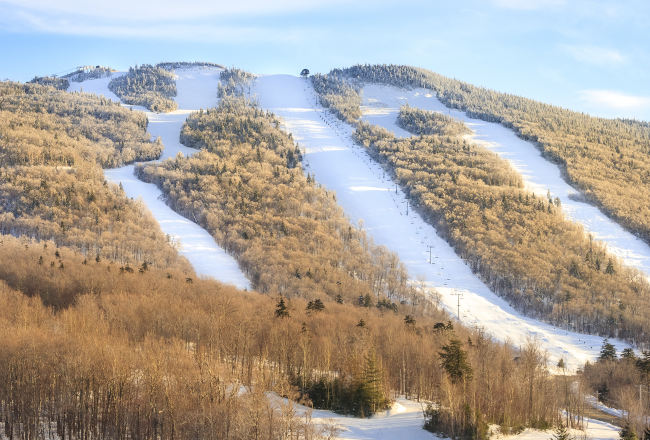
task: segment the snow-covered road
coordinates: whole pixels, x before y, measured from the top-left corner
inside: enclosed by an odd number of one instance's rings
[[[599,337],[569,332],[534,319],[523,316],[490,290],[470,269],[446,242],[437,235],[435,229],[412,210],[408,211],[405,197],[388,175],[351,138],[352,128],[336,119],[331,113],[321,107],[308,80],[288,75],[258,76],[253,90],[261,106],[281,117],[286,128],[305,151],[305,163],[308,171],[314,173],[317,181],[325,187],[336,192],[338,202],[353,222],[362,222],[366,230],[377,244],[384,245],[398,254],[414,281],[422,281],[439,293],[441,303],[450,314],[457,315],[458,294],[462,295],[460,301],[460,316],[463,323],[470,326],[479,326],[501,341],[509,341],[515,345],[522,345],[532,338],[548,352],[552,363],[562,357],[570,368],[575,368],[596,357],[603,340]],[[613,341],[619,350],[626,346],[622,341]],[[429,247],[433,261],[429,262]]]
[[[135,199],[141,198],[159,224],[162,230],[178,243],[180,254],[188,259],[199,276],[211,277],[225,283],[234,285],[240,288],[250,288],[250,282],[241,271],[235,259],[219,246],[208,232],[195,223],[176,213],[164,203],[163,195],[156,185],[143,182],[136,178],[133,173],[134,165],[129,165],[115,169],[105,170],[106,179],[116,184],[121,183],[127,196]],[[142,107],[136,106],[126,106],[146,113],[149,121],[148,130],[153,138],[160,137],[165,147],[161,159],[173,158],[179,153],[189,156],[195,154],[197,150],[183,146],[179,140],[181,128],[186,118],[192,111],[217,106],[217,87],[221,70],[212,68],[178,69],[176,84],[178,110],[168,113],[153,113]],[[102,95],[119,103],[120,99],[108,89],[108,84],[112,78],[108,77],[80,82],[71,82],[69,91],[80,91]]]
[[[401,105],[408,103],[412,107],[441,112],[462,121],[476,133],[470,138],[495,152],[508,161],[522,175],[527,188],[544,198],[549,190],[553,197],[559,197],[563,211],[568,218],[582,225],[597,240],[604,242],[610,252],[623,260],[627,265],[638,268],[650,279],[650,246],[602,213],[598,208],[581,200],[580,194],[565,181],[558,166],[542,157],[541,152],[534,144],[517,137],[514,131],[496,123],[492,123],[468,117],[464,112],[445,107],[430,90],[422,89],[407,90],[389,86],[373,84],[366,84],[362,90],[362,107],[363,119],[370,123],[380,125],[392,131],[399,137],[408,137],[412,135],[397,125],[397,117]]]

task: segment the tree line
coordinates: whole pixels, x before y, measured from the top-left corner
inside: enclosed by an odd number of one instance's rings
[[[125,104],[139,105],[145,107],[151,111],[156,112],[169,112],[177,109],[177,105],[173,98],[176,96],[177,92],[174,74],[164,68],[145,64],[140,66],[130,67],[126,75],[119,76],[111,80],[107,87],[120,98]]]

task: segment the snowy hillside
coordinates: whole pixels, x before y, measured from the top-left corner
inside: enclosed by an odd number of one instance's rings
[[[535,340],[547,351],[553,363],[562,357],[572,369],[597,356],[602,341],[600,337],[569,332],[531,318],[523,316],[485,286],[447,243],[437,235],[435,229],[407,206],[406,198],[391,179],[351,138],[352,128],[336,119],[326,110],[321,107],[309,81],[288,75],[259,76],[253,90],[262,106],[280,116],[301,147],[305,149],[305,161],[310,172],[314,173],[317,181],[337,194],[337,200],[353,222],[362,222],[369,235],[378,243],[396,252],[407,267],[414,282],[421,282],[438,293],[441,304],[454,316],[460,309],[460,319],[465,325],[482,327],[491,335],[503,341],[509,341],[516,345],[523,345],[530,339]],[[622,349],[626,344],[616,340],[617,349]],[[372,121],[381,122],[386,120],[386,116]],[[428,261],[431,248],[432,262]]]
[[[379,125],[392,131],[399,137],[408,137],[412,135],[397,125],[397,117],[401,106],[408,103],[413,108],[442,112],[466,123],[475,132],[470,138],[508,160],[523,177],[527,188],[531,191],[543,197],[550,191],[551,196],[560,198],[563,212],[572,220],[582,225],[597,240],[604,242],[610,252],[622,259],[627,265],[638,268],[650,278],[650,246],[623,228],[617,223],[605,215],[596,207],[582,200],[578,192],[565,181],[558,166],[545,159],[533,143],[521,139],[511,130],[502,125],[468,117],[464,112],[447,108],[427,89],[404,90],[395,87],[373,84],[366,84],[362,91],[363,102],[362,107],[363,119],[370,123]]]
[[[135,199],[141,198],[160,225],[162,230],[180,247],[180,253],[188,259],[198,275],[211,277],[240,288],[250,288],[250,284],[240,269],[235,259],[223,250],[209,233],[195,223],[176,213],[164,203],[161,191],[153,184],[145,183],[137,179],[133,173],[133,164],[121,168],[104,171],[108,180],[117,184],[121,183],[127,195]],[[149,120],[148,130],[154,138],[160,137],[165,147],[161,159],[173,157],[180,153],[188,156],[194,154],[196,150],[183,146],[179,141],[180,130],[186,118],[192,111],[217,105],[216,93],[220,70],[212,68],[178,69],[176,84],[178,109],[169,113],[152,113],[141,107],[131,106],[134,110],[145,111]],[[120,101],[108,88],[111,77],[72,83],[68,91],[80,91],[102,95],[114,101]]]

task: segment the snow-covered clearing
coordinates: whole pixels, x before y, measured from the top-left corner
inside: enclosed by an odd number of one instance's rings
[[[225,283],[232,284],[240,288],[250,288],[250,283],[241,271],[235,259],[223,250],[208,232],[195,223],[178,214],[165,204],[161,191],[153,184],[148,184],[137,179],[133,173],[134,165],[130,165],[116,169],[105,170],[106,179],[116,184],[121,182],[127,196],[136,199],[141,198],[161,227],[179,246],[179,252],[189,260],[198,275],[214,278]],[[187,156],[194,154],[197,150],[183,146],[179,140],[181,128],[186,118],[193,110],[217,106],[217,87],[221,70],[212,68],[177,69],[177,94],[176,101],[179,107],[176,111],[161,114],[150,112],[140,106],[126,106],[146,113],[149,121],[148,130],[154,138],[160,137],[165,145],[161,159],[175,157],[179,152]],[[111,76],[82,82],[72,82],[69,91],[80,91],[102,95],[119,103],[119,98],[108,89]]]
[[[605,215],[596,207],[583,201],[580,193],[565,181],[558,166],[541,156],[541,152],[534,144],[517,137],[514,131],[496,123],[492,123],[468,117],[464,112],[445,107],[430,90],[424,89],[408,90],[385,85],[367,84],[362,89],[363,102],[362,107],[363,119],[370,123],[380,125],[392,131],[399,137],[410,137],[410,133],[397,126],[397,117],[401,105],[408,103],[411,107],[441,112],[464,122],[475,134],[470,138],[508,160],[523,177],[527,188],[544,198],[549,190],[552,197],[559,197],[562,208],[568,218],[582,225],[597,240],[604,242],[610,252],[619,257],[628,265],[640,269],[650,278],[650,246],[626,230]]]
[[[407,399],[397,398],[390,410],[378,413],[372,417],[364,419],[341,415],[330,411],[322,410],[311,410],[311,421],[317,425],[336,428],[336,439],[357,440],[387,440],[391,439],[424,440],[441,439],[423,429],[424,422],[423,411],[425,404]],[[619,428],[611,424],[586,417],[584,421],[584,430],[572,429],[571,434],[577,439],[604,440],[619,440]],[[526,429],[520,434],[503,436],[497,433],[492,438],[496,440],[550,440],[553,436],[553,430],[546,431],[530,429]],[[309,412],[309,408],[294,403],[293,408],[296,415],[302,416]],[[287,400],[270,394],[269,399],[275,399],[284,404],[288,404]]]
[[[617,440],[621,437],[619,435],[620,429],[609,423],[593,419],[586,418],[584,421],[584,430],[580,430],[574,429],[570,430],[573,437],[578,440],[586,439],[593,440]],[[525,429],[522,433],[515,435],[500,436],[500,435],[492,437],[495,440],[552,440],[554,432],[551,430],[545,431],[530,429]]]
[[[333,412],[324,410],[313,410],[311,414],[312,421],[318,425],[333,426],[337,428],[336,439],[360,440],[364,439],[381,440],[399,439],[418,440],[431,440],[439,438],[424,430],[423,406],[418,402],[405,399],[397,399],[390,410],[378,413],[370,418],[358,418],[337,414]],[[310,410],[306,407],[297,404],[293,406],[298,414],[303,414]]]
[[[315,174],[316,180],[325,187],[336,192],[338,202],[353,222],[362,222],[365,229],[377,244],[384,245],[398,254],[414,281],[421,281],[438,292],[441,304],[452,316],[457,314],[457,294],[462,294],[460,301],[460,318],[465,325],[482,327],[490,334],[502,341],[508,341],[515,345],[523,345],[533,338],[540,347],[548,351],[552,363],[563,357],[568,367],[574,369],[597,356],[602,342],[600,337],[570,332],[522,315],[490,290],[471,270],[446,242],[436,234],[436,230],[411,209],[407,212],[407,203],[403,193],[377,163],[372,160],[351,138],[352,128],[336,119],[330,112],[320,106],[309,80],[287,75],[259,76],[254,85],[254,91],[261,106],[281,117],[286,128],[305,151],[306,170]],[[627,345],[622,341],[613,341],[619,351]],[[429,246],[433,257],[429,263]]]

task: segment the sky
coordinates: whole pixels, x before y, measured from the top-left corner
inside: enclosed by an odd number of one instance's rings
[[[632,118],[650,121],[650,0],[445,0],[227,0],[170,1],[164,0],[113,0],[102,2],[83,0],[0,0],[0,79],[27,81],[35,76],[65,73],[80,65],[105,65],[122,70],[131,65],[164,61],[210,61],[259,73],[298,73],[304,66],[316,73],[360,63],[393,63],[419,66],[481,86],[512,93],[600,116]]]

